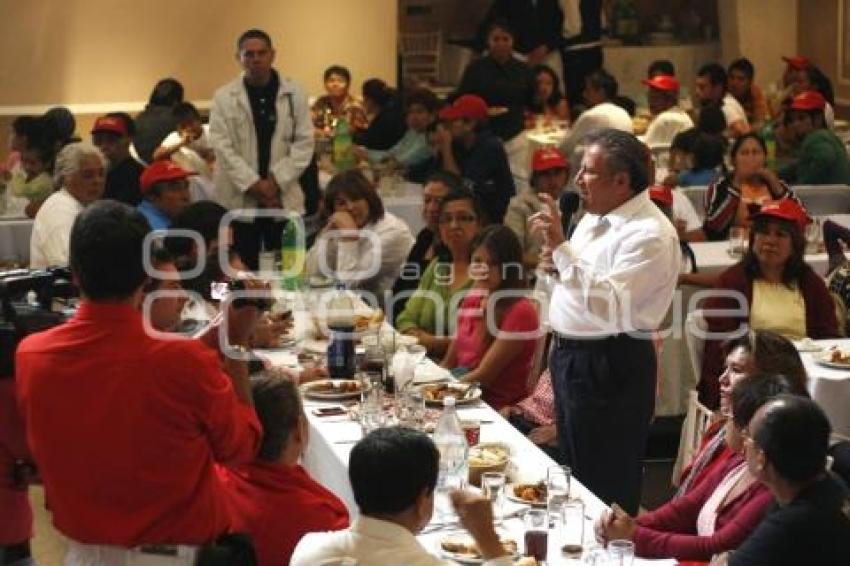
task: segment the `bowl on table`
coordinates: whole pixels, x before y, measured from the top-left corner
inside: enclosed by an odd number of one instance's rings
[[[470,448],[467,462],[469,471],[468,477],[469,483],[475,486],[480,486],[482,475],[487,472],[495,472],[504,473],[510,460],[511,451],[509,446],[503,443],[493,442],[481,443],[474,447]]]

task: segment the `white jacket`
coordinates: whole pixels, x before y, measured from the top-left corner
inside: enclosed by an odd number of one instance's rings
[[[243,81],[243,75],[215,91],[210,113],[210,140],[216,155],[217,162],[214,179],[219,202],[228,209],[247,208],[257,208],[256,199],[244,193],[260,178],[257,171],[257,140],[250,103]],[[311,160],[314,149],[313,126],[306,97],[296,83],[288,78],[281,77],[276,101],[277,125],[271,142],[269,172],[281,188],[284,209],[304,214],[304,197],[298,179]],[[293,109],[288,105],[291,98]],[[296,119],[293,126],[292,115]]]

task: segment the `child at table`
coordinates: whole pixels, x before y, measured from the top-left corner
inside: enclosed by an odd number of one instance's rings
[[[27,203],[24,212],[30,218],[34,218],[43,201],[54,191],[54,184],[50,172],[54,158],[53,150],[45,145],[37,144],[32,144],[21,152],[20,168],[11,174],[7,189],[16,197],[26,199]]]

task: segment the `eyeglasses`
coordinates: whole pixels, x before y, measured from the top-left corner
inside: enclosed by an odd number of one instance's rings
[[[469,224],[474,222],[478,219],[474,215],[468,214],[462,214],[454,215],[444,214],[439,216],[438,221],[441,224],[450,224],[454,222],[460,224]]]

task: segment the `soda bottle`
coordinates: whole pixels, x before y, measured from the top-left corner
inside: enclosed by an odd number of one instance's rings
[[[330,333],[330,341],[327,351],[327,363],[329,375],[333,379],[353,379],[356,369],[356,364],[354,338],[354,310],[351,298],[342,284],[337,284],[335,295],[329,303],[328,320],[328,325]]]
[[[340,118],[337,122],[334,132],[332,147],[333,161],[337,171],[339,172],[351,169],[355,166],[356,162],[353,150],[353,145],[351,133],[349,125],[346,119]]]
[[[300,287],[301,279],[305,264],[305,259],[304,238],[298,238],[298,229],[295,221],[289,220],[283,229],[281,249],[281,289],[287,291],[297,291]]]

